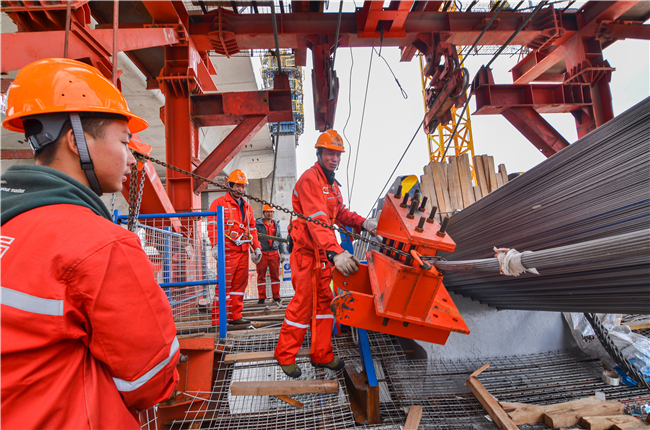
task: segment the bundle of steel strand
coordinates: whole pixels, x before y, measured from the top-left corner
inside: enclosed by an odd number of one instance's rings
[[[540,164],[452,217],[447,230],[457,245],[454,254],[441,254],[450,261],[494,258],[494,247],[514,248],[521,252],[527,250],[538,251],[641,231],[650,228],[650,97]],[[481,273],[448,273],[443,283],[449,290],[502,309],[585,312],[646,313],[650,307],[650,255],[642,251],[635,255],[622,257],[609,254],[605,259],[595,253],[593,260],[580,263],[553,257],[558,266],[541,270],[540,275],[524,274],[517,278]]]

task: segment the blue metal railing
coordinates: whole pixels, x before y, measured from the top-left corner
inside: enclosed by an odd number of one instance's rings
[[[208,275],[204,252],[202,252],[202,268],[203,280],[193,281],[171,282],[171,238],[184,236],[179,233],[172,232],[169,226],[162,229],[142,224],[140,227],[154,231],[163,235],[163,282],[158,284],[164,289],[172,308],[188,301],[202,297],[209,297],[209,285],[217,285],[217,293],[215,299],[218,303],[219,325],[219,338],[225,338],[227,334],[227,320],[225,272],[225,264],[224,211],[223,207],[217,207],[217,211],[211,212],[191,212],[156,214],[142,214],[138,216],[138,220],[148,220],[182,218],[216,217],[217,231],[217,279],[205,279]],[[204,286],[203,292],[178,300],[172,299],[171,288],[186,287]],[[115,210],[113,218],[116,224],[128,224],[128,215],[121,215],[120,210]],[[216,325],[214,304],[212,326]],[[204,240],[203,245],[209,244]]]

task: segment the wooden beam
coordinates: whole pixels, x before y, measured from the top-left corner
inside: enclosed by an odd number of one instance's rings
[[[292,395],[314,393],[320,394],[325,393],[337,393],[339,389],[337,380],[297,380],[295,381],[262,381],[240,382],[233,382],[231,386],[231,395],[236,396],[266,396],[271,395],[275,396],[282,395]]]
[[[650,319],[645,319],[643,320],[626,323],[625,325],[629,326],[632,331],[637,330],[646,329],[650,328]]]
[[[506,411],[515,424],[520,425],[538,423],[544,422],[544,413],[551,412],[596,404],[603,401],[593,396],[585,398],[572,401],[547,405],[539,405],[522,403],[506,402],[500,402],[500,406]]]
[[[493,420],[501,430],[517,430],[518,428],[507,414],[487,390],[480,382],[475,375],[479,373],[487,367],[484,365],[466,379],[466,384],[488,413]]]
[[[613,415],[611,416],[597,416],[599,417],[588,416],[582,417],[580,425],[586,429],[595,430],[606,430],[615,428],[626,429],[645,429],[650,428],[649,424],[644,424],[639,418],[628,415]]]
[[[581,417],[586,416],[604,416],[609,415],[622,414],[624,410],[624,406],[622,403],[615,401],[607,401],[581,407],[574,407],[570,409],[547,412],[544,415],[544,423],[548,426],[553,428],[573,426],[579,424]]]
[[[229,354],[225,355],[223,361],[224,364],[234,364],[235,362],[242,363],[250,362],[269,361],[275,360],[274,355],[274,351],[263,351],[259,352],[252,352]],[[306,348],[301,348],[298,352],[296,356],[297,358],[310,357],[310,350]]]

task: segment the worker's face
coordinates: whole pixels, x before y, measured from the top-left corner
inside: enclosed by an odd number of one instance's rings
[[[321,154],[321,160],[324,167],[330,171],[335,171],[338,167],[341,160],[341,152],[325,148],[324,148]]]
[[[263,212],[265,220],[272,220],[274,215],[274,212],[272,211],[265,211]]]
[[[236,183],[232,185],[233,191],[230,192],[233,198],[239,200],[243,195],[246,191],[246,186],[243,184],[241,184]]]
[[[89,151],[94,164],[94,170],[102,190],[105,193],[113,193],[121,191],[124,183],[130,173],[131,167],[135,165],[136,161],[128,147],[128,144],[132,134],[129,131],[127,122],[122,120],[110,120],[105,126],[102,133],[96,139],[88,134],[85,135]]]

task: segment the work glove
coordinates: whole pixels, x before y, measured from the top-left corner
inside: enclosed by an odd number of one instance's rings
[[[334,256],[332,260],[337,270],[339,270],[344,276],[348,276],[358,271],[360,262],[357,258],[352,255],[347,251],[346,251]]]
[[[253,264],[257,264],[261,261],[262,257],[262,253],[260,248],[256,248],[254,251],[254,255],[252,257],[252,261],[255,263]]]
[[[371,218],[367,219],[363,222],[362,227],[363,228],[371,234],[376,235],[377,224],[378,225],[377,219],[369,219]]]

